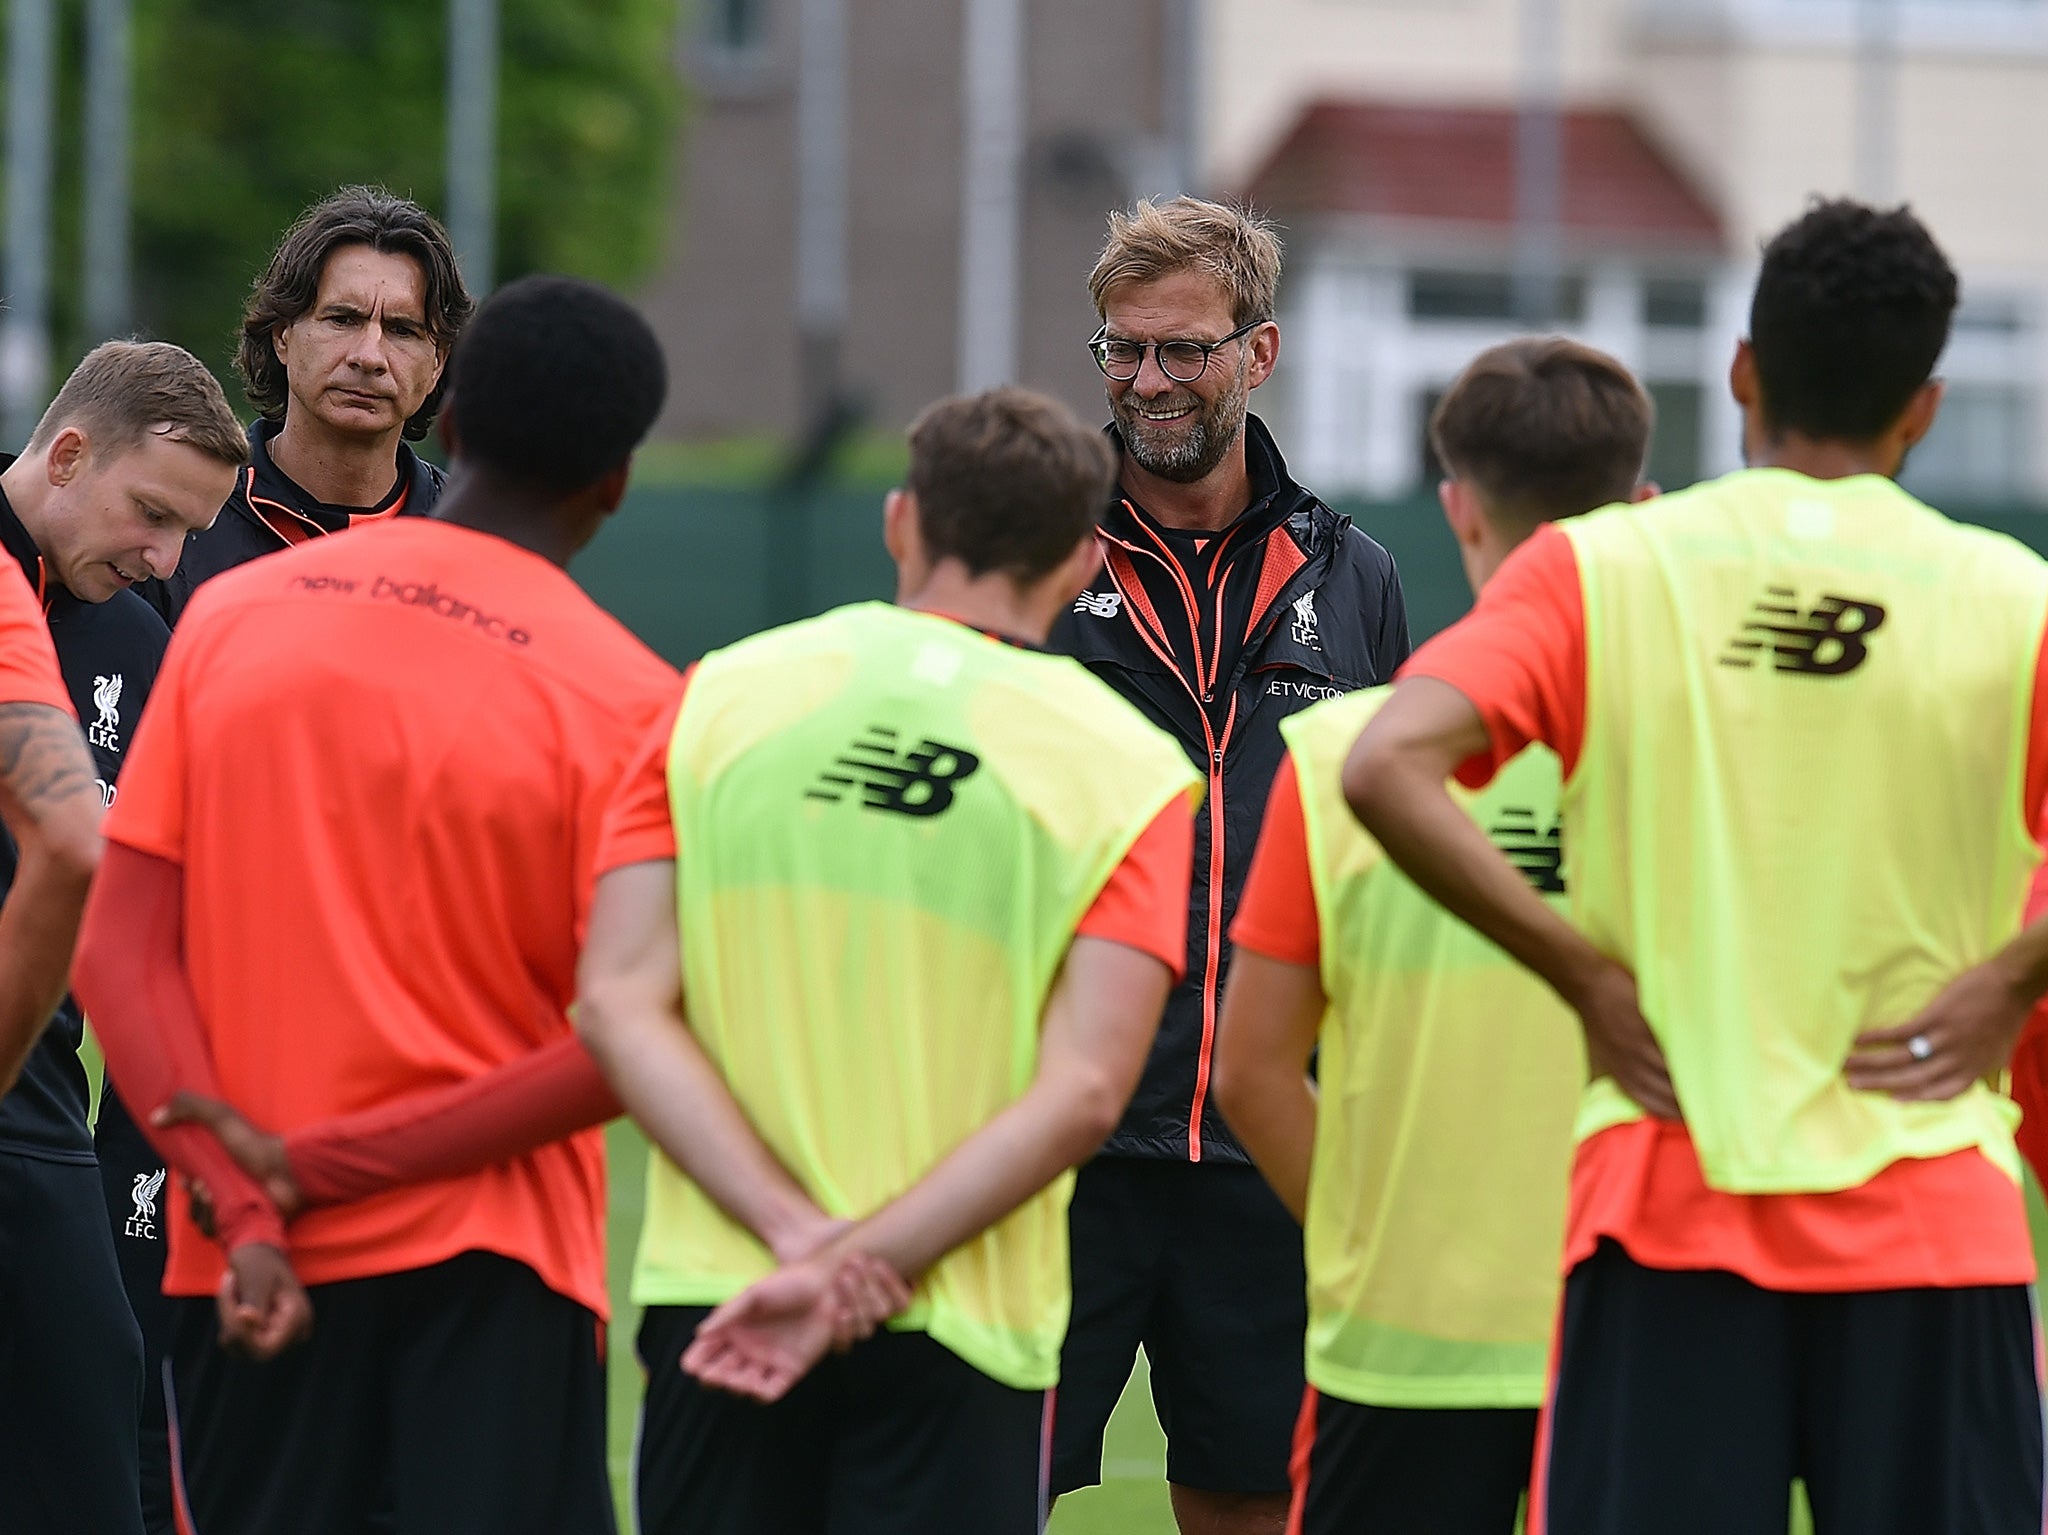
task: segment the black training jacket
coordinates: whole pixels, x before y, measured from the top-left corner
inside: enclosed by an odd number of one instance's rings
[[[280,430],[277,424],[260,418],[250,429],[251,458],[212,527],[188,536],[177,571],[167,580],[148,582],[137,588],[169,625],[174,626],[196,587],[213,576],[265,554],[366,521],[393,515],[424,515],[437,500],[445,480],[443,472],[402,443],[398,450],[393,487],[374,508],[342,507],[319,502],[276,467],[268,454],[268,442]]]
[[[0,557],[15,559],[42,600],[64,682],[88,739],[103,799],[112,804],[120,766],[169,641],[165,622],[131,589],[98,604],[81,601],[47,574],[38,548],[0,495]],[[88,1124],[89,1088],[79,1053],[84,1023],[76,1002],[67,994],[35,1045],[15,1086],[0,1099],[0,1150],[41,1160],[90,1165],[95,1161],[93,1134]],[[18,855],[10,837],[0,830],[0,891],[12,885]],[[0,468],[13,461],[12,455],[0,455]]]
[[[1164,528],[1126,497],[1113,506],[1101,532],[1106,567],[1052,631],[1051,648],[1074,656],[1182,744],[1207,779],[1207,797],[1197,820],[1185,976],[1169,997],[1152,1054],[1122,1123],[1103,1148],[1104,1155],[1238,1162],[1249,1160],[1215,1109],[1208,1092],[1216,1013],[1229,962],[1227,935],[1263,821],[1266,801],[1285,750],[1278,723],[1321,698],[1387,682],[1410,651],[1405,605],[1397,572],[1388,551],[1293,481],[1264,424],[1252,416],[1245,429],[1253,502],[1227,530],[1203,537]]]

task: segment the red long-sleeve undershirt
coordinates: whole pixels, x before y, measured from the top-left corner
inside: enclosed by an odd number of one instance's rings
[[[160,1128],[148,1124],[148,1115],[180,1089],[217,1100],[222,1095],[183,959],[181,865],[110,843],[89,904],[73,980],[101,1041],[116,1088],[142,1114],[144,1130],[172,1167],[207,1186],[224,1248],[262,1240],[283,1246],[282,1222],[266,1195],[202,1126]],[[475,1078],[415,1092],[370,1108],[298,1128],[284,1137],[290,1169],[308,1206],[353,1201],[398,1185],[464,1175],[617,1117],[622,1108],[578,1040],[566,1037]]]
[[[624,1110],[579,1040],[568,1036],[477,1077],[407,1094],[377,1106],[303,1127],[285,1135],[286,1154],[295,1181],[309,1206],[349,1202],[400,1184],[458,1176],[522,1156],[543,1145],[618,1117]]]
[[[293,1129],[283,1137],[287,1161],[306,1206],[348,1203],[400,1185],[460,1176],[506,1161],[621,1115],[623,1108],[578,1039],[569,1036],[473,1077],[407,1093],[362,1110]],[[180,1089],[217,1100],[222,1096],[182,956],[182,866],[111,843],[87,915],[94,976],[78,976],[89,1013],[94,1016],[120,1093],[145,1118]],[[1178,912],[1182,903],[1157,900],[1158,871],[1185,869],[1191,830],[1179,807],[1167,807],[1117,870],[1080,926],[1081,932],[1132,944],[1178,963],[1180,917],[1162,923],[1158,914]],[[277,1213],[262,1191],[201,1127],[158,1128],[144,1128],[171,1165],[208,1185],[224,1245],[275,1238]],[[172,993],[169,1002],[135,1005],[148,984]],[[99,1014],[111,1005],[112,1037]],[[82,940],[80,970],[89,961]]]
[[[170,1166],[207,1188],[221,1245],[228,1251],[252,1242],[284,1247],[283,1219],[262,1188],[235,1163],[211,1132],[200,1126],[159,1127],[150,1123],[152,1113],[181,1088],[215,1099],[221,1094],[183,953],[184,878],[182,865],[108,842],[87,904],[73,965],[73,988],[99,1039],[110,1078],[126,1102],[135,1107],[142,1130]]]

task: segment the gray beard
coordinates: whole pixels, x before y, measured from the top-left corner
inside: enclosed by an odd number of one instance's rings
[[[1157,431],[1137,410],[1129,394],[1111,407],[1126,449],[1141,468],[1162,479],[1181,484],[1197,483],[1213,471],[1242,435],[1247,415],[1244,370],[1240,368],[1231,388],[1210,407],[1199,412],[1191,423],[1168,431]]]

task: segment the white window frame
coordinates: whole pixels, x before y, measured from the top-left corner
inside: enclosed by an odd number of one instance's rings
[[[1864,43],[1873,20],[1886,27],[1900,49],[1917,53],[1975,53],[1987,50],[2048,54],[2048,0],[1636,0],[1636,22],[1649,35],[1730,40],[1753,44],[1853,49]],[[1888,7],[1889,15],[1872,10],[1876,5]]]

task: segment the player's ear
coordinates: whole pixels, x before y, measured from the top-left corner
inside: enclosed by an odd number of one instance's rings
[[[85,467],[90,457],[90,442],[85,432],[77,426],[67,425],[54,434],[45,455],[46,474],[50,485],[69,484]]]
[[[914,495],[906,489],[896,488],[888,491],[883,504],[883,534],[885,547],[892,560],[901,568],[921,552],[920,530],[916,527],[917,505]]]
[[[1641,504],[1662,495],[1661,485],[1654,481],[1645,480],[1638,484],[1629,499],[1632,504]]]
[[[1945,395],[1945,382],[1931,378],[1916,391],[1901,414],[1895,430],[1899,434],[1901,454],[1920,442],[1932,428]]]
[[[1058,609],[1064,610],[1092,583],[1102,567],[1102,549],[1099,541],[1092,528],[1048,579],[1048,584],[1056,584],[1059,595]]]
[[[461,456],[460,440],[452,397],[445,401],[436,419],[436,428],[439,440],[451,464]]]
[[[1746,411],[1755,407],[1760,399],[1760,386],[1752,343],[1746,338],[1739,340],[1730,366],[1729,383],[1730,391],[1735,403]]]
[[[1485,535],[1485,516],[1472,487],[1468,482],[1452,477],[1446,477],[1438,483],[1438,496],[1447,523],[1460,547],[1475,547]]]
[[[605,516],[613,512],[622,504],[630,481],[632,461],[631,456],[607,472],[592,484],[589,496]]]

